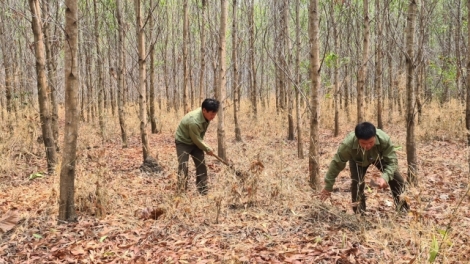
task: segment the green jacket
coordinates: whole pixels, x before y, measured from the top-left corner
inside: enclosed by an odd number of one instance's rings
[[[202,150],[208,152],[213,151],[203,140],[204,136],[206,132],[210,122],[205,119],[202,112],[202,108],[198,108],[186,114],[182,119],[176,131],[175,136],[176,141],[186,144],[191,145],[195,145]]]
[[[367,167],[379,160],[385,165],[384,170],[381,176],[387,182],[392,179],[394,173],[398,167],[396,154],[392,143],[389,136],[381,130],[377,128],[376,135],[375,146],[367,151],[363,151],[359,144],[354,132],[349,133],[340,145],[333,159],[330,163],[329,168],[325,176],[325,190],[332,191],[335,180],[339,173],[344,169],[347,162],[354,162],[362,167]]]

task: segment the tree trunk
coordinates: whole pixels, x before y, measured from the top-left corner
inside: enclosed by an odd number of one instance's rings
[[[392,47],[393,43],[388,41],[386,51],[387,49],[388,79],[388,113],[388,123],[392,125],[394,106],[394,95],[393,90],[394,92],[393,64]],[[386,33],[387,35],[391,35],[392,31],[390,19],[386,19]],[[390,4],[388,4],[387,3],[385,12],[388,13],[390,12]]]
[[[233,74],[232,78],[233,100],[234,120],[235,132],[235,138],[238,142],[242,141],[241,132],[238,119],[239,101],[239,96],[240,90],[238,82],[239,75],[238,74],[238,59],[237,55],[238,43],[238,33],[237,4],[237,0],[233,0],[232,17],[232,54]]]
[[[301,33],[299,9],[300,9],[300,0],[296,0],[295,4],[295,8],[296,12],[295,11],[296,35],[296,40],[295,45],[296,49],[295,58],[295,95],[296,113],[297,135],[297,152],[299,160],[304,158],[303,147],[302,128],[300,108],[300,93],[301,89],[300,84],[300,52],[301,46],[300,35]]]
[[[363,3],[364,30],[363,31],[363,44],[362,59],[361,64],[359,70],[357,84],[357,123],[364,122],[364,99],[365,81],[367,74],[367,65],[369,53],[369,30],[370,26],[368,5],[369,5],[368,0],[364,0]]]
[[[423,79],[425,66],[423,62],[424,61],[423,54],[425,39],[426,30],[425,29],[425,14],[424,12],[425,6],[424,2],[421,6],[421,9],[419,13],[419,22],[418,49],[416,59],[418,67],[415,70],[416,74],[415,83],[414,90],[415,88],[414,94],[415,92],[416,105],[418,116],[418,126],[422,118],[422,111],[421,94],[423,83],[425,83],[425,79]]]
[[[125,57],[124,40],[124,22],[122,21],[121,8],[120,3],[121,5],[121,0],[116,0],[116,14],[118,25],[118,52],[117,50],[118,56],[118,79],[117,83],[118,89],[117,101],[118,107],[119,122],[121,130],[121,135],[122,145],[123,149],[128,147],[127,136],[127,129],[125,120],[124,103],[124,92],[125,82],[124,78],[125,64],[125,60],[124,55]]]
[[[282,39],[284,48],[283,51],[284,54],[283,59],[283,75],[284,83],[286,90],[287,102],[287,106],[288,114],[287,112],[288,126],[287,140],[295,140],[294,131],[294,120],[293,116],[294,98],[293,91],[291,85],[290,75],[291,69],[291,47],[289,35],[289,1],[281,1],[282,3]]]
[[[149,26],[150,28],[149,33],[149,37],[152,42],[149,53],[150,53],[150,78],[149,101],[149,113],[151,125],[151,133],[156,134],[160,132],[157,126],[157,118],[155,112],[155,102],[156,98],[155,93],[156,82],[155,61],[155,46],[156,40],[153,40],[153,33],[156,29],[154,28],[153,5],[153,0],[151,0],[150,3],[151,8],[150,11],[151,12]],[[157,34],[156,38],[159,36]]]
[[[49,82],[48,83],[50,92],[49,97],[52,111],[51,114],[51,124],[56,150],[59,151],[59,137],[58,116],[58,112],[57,93],[56,89],[57,85],[56,70],[57,72],[57,61],[52,55],[55,50],[53,51],[51,46],[52,44],[51,31],[49,19],[49,2],[53,1],[43,1],[43,11],[44,9],[43,18],[43,28],[44,40],[46,55],[46,66],[48,77]],[[56,16],[59,17],[59,9],[60,8],[56,7]],[[58,26],[54,24],[55,30]],[[56,38],[58,36],[53,36]]]
[[[183,57],[183,108],[185,113],[188,113],[190,110],[188,100],[188,71],[189,73],[188,64],[188,54],[189,32],[188,27],[189,29],[188,10],[188,0],[184,0],[183,3],[183,45],[182,49],[183,49],[182,53]]]
[[[225,95],[226,77],[226,68],[225,61],[226,43],[225,38],[226,32],[227,10],[227,0],[221,0],[221,15],[220,19],[219,42],[219,68],[218,85],[216,85],[216,96],[220,103],[218,114],[218,126],[217,130],[218,140],[218,156],[225,160],[226,160],[225,134],[224,125],[224,107],[223,107]]]
[[[383,129],[383,88],[382,81],[383,77],[382,72],[382,58],[383,54],[382,47],[382,39],[383,41],[382,32],[382,19],[380,5],[381,0],[375,0],[376,8],[376,34],[377,42],[376,40],[375,65],[375,89],[377,96],[377,128]]]
[[[454,23],[449,23],[448,28],[449,26],[448,30],[443,34],[447,33],[446,40],[446,44],[442,46],[441,45],[442,52],[441,56],[442,65],[443,63],[442,68],[441,75],[445,75],[441,77],[446,79],[445,73],[450,71],[450,61],[452,42],[452,32],[454,29]],[[450,99],[450,85],[446,84],[444,86],[444,90],[441,99],[441,104],[449,103]]]
[[[416,153],[415,132],[415,108],[414,110],[415,97],[413,84],[414,70],[415,67],[414,62],[414,54],[413,50],[414,42],[414,34],[416,10],[416,0],[410,0],[408,9],[406,35],[406,58],[405,56],[406,64],[406,80],[407,102],[407,113],[406,117],[407,125],[406,148],[408,167],[408,182],[417,186],[418,181],[417,172],[418,174]]]
[[[4,37],[0,38],[2,51],[4,68],[5,74],[5,86],[6,104],[6,108],[8,115],[7,114],[8,120],[8,125],[11,130],[10,118],[10,114],[12,111],[12,95],[13,77],[12,64],[11,53],[10,49],[7,44],[7,39]],[[2,9],[0,16],[0,35],[3,36],[6,29],[5,27],[6,25],[5,13]]]
[[[347,63],[344,68],[345,78],[345,84],[344,88],[345,96],[345,104],[344,106],[348,120],[349,122],[350,118],[350,111],[351,96],[350,88],[352,81],[350,81],[352,78],[353,74],[350,73],[350,69],[352,72],[352,67],[350,67],[348,63]],[[346,49],[346,53],[345,55],[346,57],[350,57],[352,52],[351,53],[351,49],[349,46],[350,44],[351,34],[346,34],[346,40],[345,44],[347,45]],[[346,24],[346,29],[345,27],[346,32],[351,32],[351,21],[350,17],[351,15],[349,12],[349,15],[345,18],[347,19]]]
[[[461,52],[460,44],[461,42],[460,40],[462,19],[460,18],[462,17],[461,12],[462,8],[460,0],[457,0],[456,7],[457,14],[456,17],[456,25],[454,42],[455,46],[455,52],[456,68],[456,76],[455,81],[456,85],[456,89],[459,94],[459,100],[463,100],[463,94],[464,94],[461,83],[462,77]]]
[[[174,89],[173,98],[173,103],[175,111],[178,111],[180,107],[179,89],[178,81],[179,83],[179,78],[177,78],[178,69],[179,61],[181,59],[177,53],[176,39],[177,39],[176,27],[172,25],[171,30],[172,28],[172,35],[171,35],[173,43],[171,50],[172,50],[172,63],[171,67],[172,73],[171,72],[172,81]],[[183,109],[184,112],[187,109]]]
[[[258,115],[257,106],[257,83],[256,79],[255,56],[256,56],[255,49],[255,33],[254,12],[254,8],[255,4],[249,0],[248,6],[249,5],[248,15],[249,27],[249,47],[250,75],[251,77],[250,82],[251,102],[253,117],[256,121]]]
[[[468,47],[467,49],[467,63],[466,68],[467,72],[466,79],[466,118],[467,140],[467,146],[469,146],[469,152],[470,150],[470,135],[469,130],[470,132],[470,50]],[[470,23],[467,23],[467,35],[468,43],[470,43]],[[470,0],[467,0],[467,10],[470,10]],[[467,12],[467,21],[470,21],[470,12]],[[469,158],[468,163],[470,169],[470,156],[468,156]]]
[[[110,47],[108,50],[108,60],[110,79],[110,94],[109,98],[111,107],[111,112],[113,117],[115,117],[116,111],[116,105],[117,101],[115,98],[115,94],[118,92],[115,92],[116,88],[115,81],[117,81],[117,76],[116,69],[118,69],[115,61],[112,60],[112,50]],[[111,48],[111,38],[110,33],[108,30],[107,33],[108,44]],[[115,45],[114,47],[116,50],[118,46],[116,37],[114,37],[115,42],[114,40]]]
[[[103,99],[104,87],[102,67],[103,63],[100,46],[100,25],[98,15],[97,4],[97,0],[93,0],[94,8],[94,19],[95,27],[94,31],[95,35],[96,58],[97,58],[95,66],[97,68],[98,82],[97,80],[98,103],[98,115],[100,131],[102,140],[104,140],[105,129],[104,120]]]
[[[393,62],[391,54],[391,51],[389,51],[388,60],[388,69],[389,79],[388,84],[389,88],[388,92],[389,108],[389,112],[388,110],[389,116],[389,123],[392,123],[394,107],[394,92],[393,94],[394,88],[393,90],[394,87],[393,82],[394,84],[393,77]]]
[[[42,25],[41,12],[39,4],[39,0],[29,0],[29,4],[32,14],[32,28],[34,35],[34,43],[36,62],[38,97],[41,124],[43,140],[46,152],[48,173],[52,175],[54,173],[56,162],[56,154],[51,121],[50,108],[48,97],[48,87],[45,64],[45,51],[43,35],[41,25]]]
[[[340,91],[339,90],[339,86],[338,75],[339,67],[338,63],[339,57],[335,57],[333,64],[333,83],[334,89],[333,93],[334,105],[334,135],[336,138],[339,134],[339,104],[338,99]],[[339,50],[338,37],[339,39],[335,15],[335,3],[331,2],[331,20],[332,22],[331,26],[333,30],[334,53],[339,55]]]
[[[199,102],[202,103],[203,99],[204,84],[205,76],[205,69],[206,65],[205,61],[206,51],[205,35],[206,13],[206,0],[202,0],[201,12],[200,29],[200,40],[201,44],[200,51],[200,62],[199,83]]]
[[[170,81],[169,70],[168,70],[170,63],[168,57],[168,44],[170,36],[170,30],[165,30],[166,34],[166,36],[164,36],[164,42],[163,47],[161,50],[161,55],[163,59],[163,78],[165,86],[166,108],[166,112],[170,112],[172,104],[170,102]],[[167,23],[166,25],[168,29],[169,27],[169,15],[167,15],[166,19]]]
[[[59,212],[59,220],[69,222],[76,221],[76,214],[74,204],[74,185],[76,165],[77,155],[76,155],[79,124],[78,93],[79,88],[78,47],[78,0],[65,0],[65,41],[64,45],[65,51],[65,120],[64,143],[63,142],[64,150],[62,160],[62,165],[60,175],[60,189]]]
[[[136,19],[136,31],[138,50],[139,76],[138,82],[139,102],[140,133],[141,137],[142,146],[143,154],[143,161],[145,162],[148,156],[150,156],[150,152],[147,133],[146,129],[147,127],[147,113],[146,98],[147,100],[146,91],[146,65],[145,42],[145,34],[142,19],[141,4],[141,0],[135,0],[134,3],[135,7]]]
[[[312,85],[311,86],[311,106],[310,135],[309,160],[309,183],[312,189],[319,189],[320,186],[319,181],[320,168],[319,159],[319,129],[320,107],[319,93],[321,84],[320,65],[320,56],[319,49],[320,51],[319,28],[319,11],[318,0],[310,0],[309,11],[309,35],[310,57],[310,76]]]

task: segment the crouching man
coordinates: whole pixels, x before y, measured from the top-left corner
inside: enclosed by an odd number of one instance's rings
[[[364,194],[365,182],[365,174],[370,164],[375,166],[383,173],[377,182],[380,188],[386,188],[389,184],[397,211],[407,211],[409,207],[406,201],[401,201],[400,196],[404,191],[405,187],[405,183],[398,170],[398,165],[395,150],[390,138],[386,133],[379,129],[376,129],[374,125],[368,122],[364,122],[357,125],[354,132],[350,132],[342,142],[330,164],[324,180],[325,184],[319,198],[323,201],[330,197],[337,175],[344,169],[347,162],[349,162],[351,177],[351,192],[353,208],[353,212],[363,214],[366,209],[366,198]]]

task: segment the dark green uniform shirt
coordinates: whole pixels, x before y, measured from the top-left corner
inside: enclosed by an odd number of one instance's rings
[[[206,132],[210,122],[204,118],[201,107],[186,114],[182,119],[176,131],[175,136],[176,141],[186,144],[191,145],[195,145],[202,150],[208,152],[213,151],[203,140],[204,136]]]
[[[354,162],[359,166],[366,167],[374,163],[379,160],[385,164],[383,172],[381,176],[386,182],[393,179],[393,175],[397,168],[397,159],[394,147],[388,135],[380,129],[376,129],[375,145],[370,150],[364,151],[359,145],[358,139],[356,137],[354,132],[349,133],[340,145],[330,165],[325,177],[325,190],[332,191],[335,180],[339,173],[344,169],[347,162],[349,161]]]

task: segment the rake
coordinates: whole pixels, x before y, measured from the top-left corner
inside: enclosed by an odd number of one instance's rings
[[[212,156],[214,156],[214,157],[225,165],[227,166],[234,171],[235,171],[235,175],[238,177],[243,177],[243,175],[244,175],[242,171],[235,169],[234,166],[230,164],[226,161],[217,155],[213,153]]]

